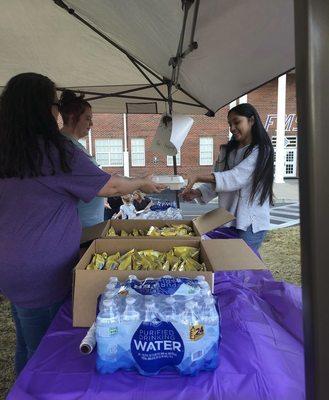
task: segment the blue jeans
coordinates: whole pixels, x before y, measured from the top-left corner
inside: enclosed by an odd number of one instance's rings
[[[19,307],[11,303],[11,309],[16,329],[16,345],[15,364],[16,376],[20,373],[29,359],[33,354],[37,348],[42,338],[45,334],[58,310],[63,303],[62,301],[50,306],[39,308],[27,308]]]
[[[247,229],[246,231],[241,230],[237,229],[238,234],[240,238],[244,240],[252,249],[258,253],[258,250],[260,247],[265,238],[267,231],[260,231],[256,233],[253,233],[251,224]]]

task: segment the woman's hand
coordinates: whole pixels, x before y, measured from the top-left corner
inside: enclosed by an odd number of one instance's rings
[[[163,190],[166,189],[166,186],[162,184],[155,183],[152,179],[152,175],[148,175],[143,178],[141,178],[141,185],[139,188],[142,192],[147,193],[159,193]]]
[[[183,192],[180,195],[184,201],[192,201],[197,198],[200,198],[202,195],[201,191],[198,189],[192,189],[188,190],[185,188]]]
[[[195,199],[196,198],[202,197],[202,192],[198,189],[193,189],[194,184],[197,183],[209,183],[213,184],[216,183],[214,174],[208,174],[210,175],[201,176],[197,176],[188,178],[188,183],[186,187],[181,194],[181,197],[186,201],[190,201]]]
[[[190,177],[188,178],[188,182],[184,190],[183,189],[182,195],[186,194],[192,190],[194,185],[194,184],[198,182],[198,177],[194,176],[196,177]]]

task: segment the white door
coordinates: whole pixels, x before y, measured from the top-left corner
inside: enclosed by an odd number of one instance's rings
[[[297,149],[293,149],[289,148],[287,149],[285,149],[285,177],[296,177],[297,157]]]
[[[284,143],[285,148],[284,159],[284,177],[296,177],[297,169],[297,136],[285,136]],[[274,164],[275,166],[276,158],[276,136],[272,136],[272,141],[274,149]]]

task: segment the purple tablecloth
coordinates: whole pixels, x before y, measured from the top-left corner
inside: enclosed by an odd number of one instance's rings
[[[195,377],[181,377],[173,372],[164,372],[155,377],[143,377],[134,372],[117,372],[111,375],[98,375],[95,371],[95,354],[88,356],[79,354],[79,344],[85,333],[85,329],[72,328],[71,305],[69,301],[62,307],[36,352],[19,377],[8,396],[8,400],[69,400],[74,399],[87,400],[139,400],[143,399],[170,400],[205,400],[209,399],[232,400],[296,400],[305,399],[304,386],[304,367],[302,333],[301,292],[299,288],[283,282],[275,282],[268,271],[239,271],[239,272],[216,273],[215,290],[222,313],[222,342],[220,348],[220,365],[214,373],[204,372]]]

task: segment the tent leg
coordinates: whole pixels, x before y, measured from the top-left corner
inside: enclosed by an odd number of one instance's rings
[[[173,161],[174,175],[177,175],[177,161],[176,156],[173,156]],[[176,198],[176,204],[177,208],[180,208],[179,191],[176,190],[175,192]]]
[[[306,386],[307,399],[327,399],[329,391],[329,311],[329,248],[328,244],[329,232],[329,136],[328,131],[329,123],[328,100],[329,76],[329,0],[295,0],[295,32],[296,56],[297,109],[298,113],[300,188],[301,216],[302,272],[304,319]]]

